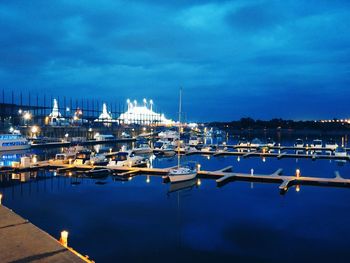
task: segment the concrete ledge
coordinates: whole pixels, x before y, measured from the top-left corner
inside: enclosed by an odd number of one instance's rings
[[[12,211],[5,207],[0,205],[0,246],[1,250],[0,257],[0,262],[4,263],[7,262],[79,262],[85,262],[85,261],[60,244],[60,243],[51,236],[16,214]]]

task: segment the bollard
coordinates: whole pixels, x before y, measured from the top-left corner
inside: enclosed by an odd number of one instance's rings
[[[64,231],[61,232],[61,235],[60,242],[64,247],[68,247],[68,234],[69,234],[68,232],[64,230]]]
[[[201,165],[199,164],[197,164],[197,171],[200,171],[201,167]]]
[[[254,169],[252,167],[251,172],[251,176],[255,175],[254,174]]]
[[[296,174],[295,172],[296,177],[300,177],[300,169],[296,169]]]

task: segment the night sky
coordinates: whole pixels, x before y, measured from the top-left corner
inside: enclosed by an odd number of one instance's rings
[[[156,106],[169,117],[176,118],[179,86],[184,88],[184,109],[188,119],[195,121],[233,120],[249,116],[254,118],[269,119],[276,117],[299,119],[314,119],[350,116],[349,104],[350,92],[350,1],[296,0],[272,1],[257,0],[215,1],[179,0],[175,1],[155,0],[122,1],[114,0],[79,1],[75,0],[19,1],[12,0],[0,2],[0,85],[7,90],[26,91],[73,97],[98,98],[102,100],[124,102],[127,98],[134,99],[153,98]]]

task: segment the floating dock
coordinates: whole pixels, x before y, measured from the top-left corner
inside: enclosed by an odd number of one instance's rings
[[[232,166],[213,171],[198,170],[198,178],[211,179],[216,180],[217,186],[221,187],[230,182],[239,181],[243,181],[267,183],[274,183],[279,184],[280,193],[283,194],[287,192],[289,188],[295,185],[308,185],[334,187],[350,187],[350,179],[343,178],[337,171],[334,177],[327,178],[306,176],[301,176],[299,170],[297,170],[295,175],[282,175],[282,169],[279,169],[271,174],[255,174],[253,170],[249,173],[244,173],[232,172]],[[83,177],[84,171],[89,173],[86,174],[94,174],[91,172],[101,170],[108,171],[107,175],[115,176],[126,180],[138,175],[142,175],[161,176],[166,177],[171,169],[175,167],[163,168],[133,167],[123,166],[101,166],[64,164],[60,165],[50,165],[49,162],[40,162],[32,166],[25,168],[15,168],[3,169],[0,173],[5,174],[28,172],[34,172],[42,169],[55,171],[59,174],[71,176],[75,176],[74,173]]]

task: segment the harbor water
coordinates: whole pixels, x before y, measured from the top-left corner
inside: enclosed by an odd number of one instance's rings
[[[69,231],[69,246],[98,262],[193,262],[282,262],[349,262],[348,247],[350,240],[350,202],[350,189],[342,188],[307,186],[292,186],[285,195],[280,195],[277,184],[242,182],[232,182],[220,188],[216,186],[215,180],[201,179],[182,185],[183,189],[177,189],[163,182],[162,177],[139,175],[127,181],[121,181],[112,176],[100,179],[77,178],[73,176],[58,176],[52,171],[41,171],[33,178],[24,180],[1,177],[0,191],[3,195],[3,204],[58,239],[62,230]],[[333,177],[336,170],[345,178],[350,178],[350,163],[341,163],[329,160],[293,159],[259,158],[217,157],[201,155],[183,157],[183,161],[195,161],[201,163],[201,170],[217,170],[232,165],[235,172],[264,174],[270,174],[282,167],[284,175],[294,175],[297,168],[303,176]],[[152,167],[170,167],[177,164],[177,156],[169,158],[152,158]],[[49,152],[35,152],[42,160],[53,153]],[[105,146],[116,150],[121,145]],[[294,143],[287,140],[280,142],[284,145]]]

